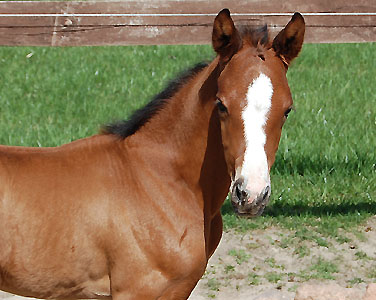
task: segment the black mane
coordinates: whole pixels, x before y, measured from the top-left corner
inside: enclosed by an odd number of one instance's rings
[[[163,108],[168,101],[181,87],[184,84],[207,66],[208,64],[204,63],[200,63],[192,68],[184,72],[175,79],[171,81],[163,91],[155,96],[146,106],[135,111],[128,120],[121,121],[106,125],[102,129],[102,133],[107,134],[111,134],[123,139],[134,134],[138,130]],[[239,31],[243,42],[251,44],[257,51],[261,52],[271,46],[270,45],[269,36],[267,26],[257,27],[245,25],[239,26]]]
[[[185,83],[199,72],[205,68],[208,64],[204,63],[200,63],[192,68],[184,72],[179,76],[175,79],[171,81],[163,91],[158,94],[145,106],[135,111],[128,120],[121,121],[106,125],[103,127],[102,132],[105,134],[111,134],[123,139],[127,137],[132,135],[152,118],[159,111],[164,107],[166,103],[181,87]]]

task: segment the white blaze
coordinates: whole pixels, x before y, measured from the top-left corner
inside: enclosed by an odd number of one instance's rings
[[[244,133],[246,145],[246,150],[244,156],[243,164],[240,173],[244,177],[247,190],[251,193],[251,198],[256,197],[262,192],[265,187],[270,185],[270,180],[269,175],[267,158],[264,147],[266,141],[265,126],[271,106],[271,101],[273,93],[273,87],[270,78],[261,73],[249,86],[246,96],[247,103],[242,113],[242,117],[244,125]]]

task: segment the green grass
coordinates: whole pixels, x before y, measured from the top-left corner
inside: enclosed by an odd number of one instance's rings
[[[333,237],[344,242],[349,239],[341,231],[354,231],[357,225],[376,213],[376,153],[376,88],[374,82],[376,75],[376,44],[333,44],[329,45],[305,45],[301,54],[289,70],[288,75],[296,110],[290,114],[283,131],[277,158],[271,174],[272,186],[271,201],[263,215],[255,219],[240,219],[234,215],[228,200],[222,209],[225,228],[236,228],[244,231],[276,225],[282,226],[296,232],[296,236],[315,240],[324,247],[329,245],[323,237]],[[135,109],[143,105],[179,72],[200,61],[211,59],[214,54],[209,46],[139,46],[135,47],[92,47],[70,48],[16,47],[0,47],[0,144],[35,146],[54,146],[97,133],[102,124],[118,119],[124,119]]]
[[[235,268],[233,265],[225,265],[225,271],[224,269],[225,274],[231,273],[234,272]]]
[[[317,279],[335,280],[335,274],[339,272],[339,270],[338,266],[334,263],[321,258],[318,258],[312,265],[309,269],[299,275],[305,280],[308,280],[312,278]]]
[[[219,282],[214,278],[212,278],[208,280],[207,285],[210,290],[215,291],[219,291],[220,286],[220,282]]]
[[[248,281],[249,285],[256,285],[260,284],[260,276],[253,272],[252,272],[248,274]]]
[[[359,284],[364,282],[364,280],[358,277],[356,277],[348,281],[349,287],[351,287],[355,285],[355,284]]]
[[[361,251],[357,251],[355,254],[357,260],[369,260],[370,258],[365,252]]]
[[[284,275],[276,272],[269,272],[265,274],[265,278],[270,282],[273,283],[278,283],[282,278],[283,276]]]
[[[177,73],[202,60],[212,59],[212,52],[209,47],[189,46],[176,47],[160,46],[140,47],[84,47],[80,48],[0,47],[0,143],[12,145],[45,146],[54,146],[97,133],[101,125],[114,120],[126,118],[132,111],[148,102],[150,98],[164,87],[168,80],[172,79]]]
[[[286,268],[282,265],[278,265],[276,262],[275,258],[271,258],[269,257],[265,259],[264,263],[268,265],[269,267],[273,268],[280,269],[284,270]]]
[[[235,249],[231,249],[230,251],[229,249],[228,255],[232,256],[234,257],[237,264],[240,265],[244,262],[246,262],[249,260],[250,256],[246,250],[242,249],[237,250]]]

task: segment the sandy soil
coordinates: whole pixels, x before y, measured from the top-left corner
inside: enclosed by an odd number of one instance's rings
[[[257,230],[243,234],[232,232],[225,233],[217,250],[209,262],[206,273],[200,281],[189,299],[193,300],[210,299],[236,299],[240,300],[249,299],[255,300],[260,299],[293,300],[298,287],[307,283],[323,283],[334,282],[344,287],[358,290],[360,295],[364,294],[367,284],[375,281],[376,277],[376,217],[359,227],[360,235],[346,232],[341,234],[347,237],[346,241],[339,242],[333,239],[327,239],[323,237],[325,246],[319,246],[317,242],[300,237],[296,237],[295,232],[279,228],[271,228],[264,230]]]

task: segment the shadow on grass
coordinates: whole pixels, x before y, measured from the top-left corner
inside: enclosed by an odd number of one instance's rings
[[[305,180],[318,179],[320,174],[330,174],[331,178],[341,181],[345,177],[348,179],[359,173],[368,177],[368,181],[371,186],[375,178],[376,165],[373,163],[374,159],[374,152],[357,151],[355,150],[346,162],[339,159],[324,159],[320,157],[310,157],[305,155],[292,157],[288,160],[284,160],[278,156],[273,167],[273,173],[282,178],[292,175],[304,176]],[[376,215],[376,202],[369,202],[365,199],[359,199],[358,203],[342,202],[329,204],[325,203],[321,203],[315,206],[311,206],[303,203],[284,203],[280,201],[271,202],[266,208],[262,215],[271,217],[316,216],[314,217],[327,216],[334,216],[362,214],[371,214]],[[230,202],[227,198],[221,209],[222,215],[235,215]],[[293,180],[297,180],[295,177],[289,177]]]
[[[278,216],[333,216],[337,215],[362,214],[376,214],[376,205],[372,203],[358,203],[356,204],[344,203],[337,205],[325,205],[325,204],[313,207],[301,205],[291,205],[287,204],[281,205],[276,204],[272,205],[265,210],[264,215],[269,216],[277,217]]]
[[[356,204],[345,203],[337,205],[328,205],[324,204],[317,206],[313,207],[306,205],[278,204],[271,204],[264,210],[263,216],[277,217],[302,216],[314,216],[318,217],[323,216],[349,215],[358,214],[376,214],[376,204],[372,203],[361,202]],[[222,215],[234,215],[234,213],[230,201],[226,200],[221,209]]]

